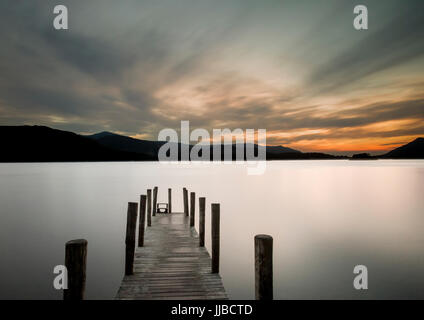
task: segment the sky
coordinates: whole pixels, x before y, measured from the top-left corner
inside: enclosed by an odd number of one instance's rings
[[[360,152],[382,153],[424,135],[424,1],[420,0],[261,0],[71,0],[34,0],[30,1],[0,0],[0,125],[43,125],[84,134],[110,131],[142,139],[156,140],[160,130],[167,128],[179,129],[181,120],[189,120],[191,129],[266,129],[268,145],[282,145],[300,150],[345,154]],[[358,31],[353,28],[353,8],[359,4],[367,5],[369,12],[369,30]],[[69,30],[53,29],[53,7],[59,4],[67,5],[69,12]]]

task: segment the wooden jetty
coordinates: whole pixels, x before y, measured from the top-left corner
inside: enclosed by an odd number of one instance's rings
[[[115,299],[125,300],[144,299],[148,300],[165,299],[192,300],[215,299],[228,299],[220,276],[217,268],[213,266],[212,260],[207,250],[204,246],[204,240],[201,241],[194,227],[190,226],[193,218],[183,213],[157,213],[151,217],[151,226],[145,229],[143,247],[137,247],[134,251],[133,272],[127,272],[123,279]],[[141,203],[140,217],[147,215],[144,211],[145,205]],[[132,239],[126,244],[130,243],[129,247],[132,248]],[[130,226],[137,225],[129,220]],[[127,229],[127,232],[133,233],[133,231]],[[200,226],[203,231],[204,226]]]
[[[147,189],[147,195],[140,195],[140,203],[132,202],[128,203],[125,249],[125,274],[115,299],[120,300],[203,300],[207,299],[220,300],[228,299],[219,273],[220,251],[220,204],[211,204],[211,224],[212,258],[204,246],[205,240],[205,230],[206,200],[203,196],[199,198],[199,237],[194,227],[195,203],[195,192],[190,192],[190,209],[189,211],[188,190],[184,187],[183,192],[184,213],[171,212],[171,189],[168,189],[168,204],[169,212],[161,213],[157,211],[157,199],[158,189],[156,186],[153,190],[153,209],[152,205],[152,189]],[[69,274],[68,288],[64,290],[64,300],[80,300],[84,298],[86,278],[87,240],[82,239],[69,241],[66,245],[65,252],[65,264]],[[273,300],[273,238],[268,235],[257,235],[254,240],[255,254],[255,299],[260,300]],[[136,239],[137,219],[138,223],[138,246],[136,249]]]

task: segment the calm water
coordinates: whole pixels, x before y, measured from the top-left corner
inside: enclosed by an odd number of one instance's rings
[[[209,166],[201,165],[162,165],[158,163],[98,163],[0,164],[0,247],[1,251],[0,276],[0,299],[61,299],[61,294],[52,287],[54,265],[63,264],[65,241],[76,238],[86,238],[88,242],[87,299],[112,299],[119,286],[124,270],[124,237],[127,201],[135,201],[148,187],[159,186],[159,202],[167,202],[167,187],[173,188],[173,209],[182,212],[182,189],[185,185],[198,196],[206,196],[208,221],[211,202],[221,202],[221,272],[225,286],[232,299],[252,299],[254,292],[253,236],[259,233],[271,234],[274,238],[274,281],[275,297],[279,299],[308,298],[351,298],[356,299],[379,298],[424,298],[424,161],[287,161],[268,163],[265,175],[249,177],[245,166],[230,164]],[[369,274],[369,291],[357,291],[353,289],[353,267],[360,264],[367,265]],[[210,226],[207,225],[207,247],[210,248]]]

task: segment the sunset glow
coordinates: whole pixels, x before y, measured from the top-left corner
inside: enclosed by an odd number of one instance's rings
[[[297,1],[234,1],[218,2],[165,1],[167,5],[158,5],[153,1],[128,1],[126,6],[114,1],[94,1],[88,3],[63,1],[72,13],[72,27],[66,32],[58,32],[51,28],[47,8],[53,1],[45,1],[42,5],[29,2],[3,1],[0,7],[0,33],[2,41],[0,49],[0,121],[2,125],[38,124],[81,133],[111,131],[138,138],[156,140],[159,131],[165,128],[178,129],[181,121],[188,120],[193,128],[215,129],[267,129],[267,144],[282,145],[303,151],[348,154],[359,152],[382,153],[424,135],[424,18],[423,1],[392,1],[363,1],[369,7],[372,23],[369,30],[359,32],[352,27],[354,1],[309,1],[301,4]],[[28,20],[15,17],[18,12],[31,12]]]

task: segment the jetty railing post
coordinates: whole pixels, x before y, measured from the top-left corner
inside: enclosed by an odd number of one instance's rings
[[[256,235],[254,240],[255,244],[255,300],[273,300],[273,238],[268,235]]]
[[[190,195],[190,227],[194,227],[195,223],[195,192],[191,192]]]
[[[213,204],[211,205],[212,209],[212,216],[211,214],[212,220],[212,228],[211,232],[212,236],[212,273],[219,273],[220,248],[220,204]]]
[[[186,216],[189,216],[188,199],[188,191],[185,187],[183,190],[184,204],[184,212]]]
[[[157,204],[158,187],[154,187],[153,194],[153,216],[156,216]]]
[[[139,227],[138,246],[141,247],[145,246],[144,245],[145,224],[146,216],[146,195],[141,195],[140,198],[140,210]]]
[[[86,277],[86,272],[87,250],[87,240],[81,239],[76,240],[68,241],[65,246],[65,265],[67,269],[68,279],[68,289],[65,289],[63,297],[64,300],[84,300]]]
[[[204,247],[205,245],[205,216],[206,198],[204,197],[200,197],[199,200],[199,245],[200,247]]]
[[[171,213],[172,211],[172,189],[170,188],[168,188],[168,213]]]
[[[133,273],[134,256],[135,250],[135,243],[136,227],[137,215],[138,203],[130,202],[128,204],[127,218],[126,239],[125,241],[126,245],[125,271],[125,275],[132,275]]]
[[[152,191],[153,190],[149,189],[147,191],[147,226],[150,227],[151,227],[152,221]]]

